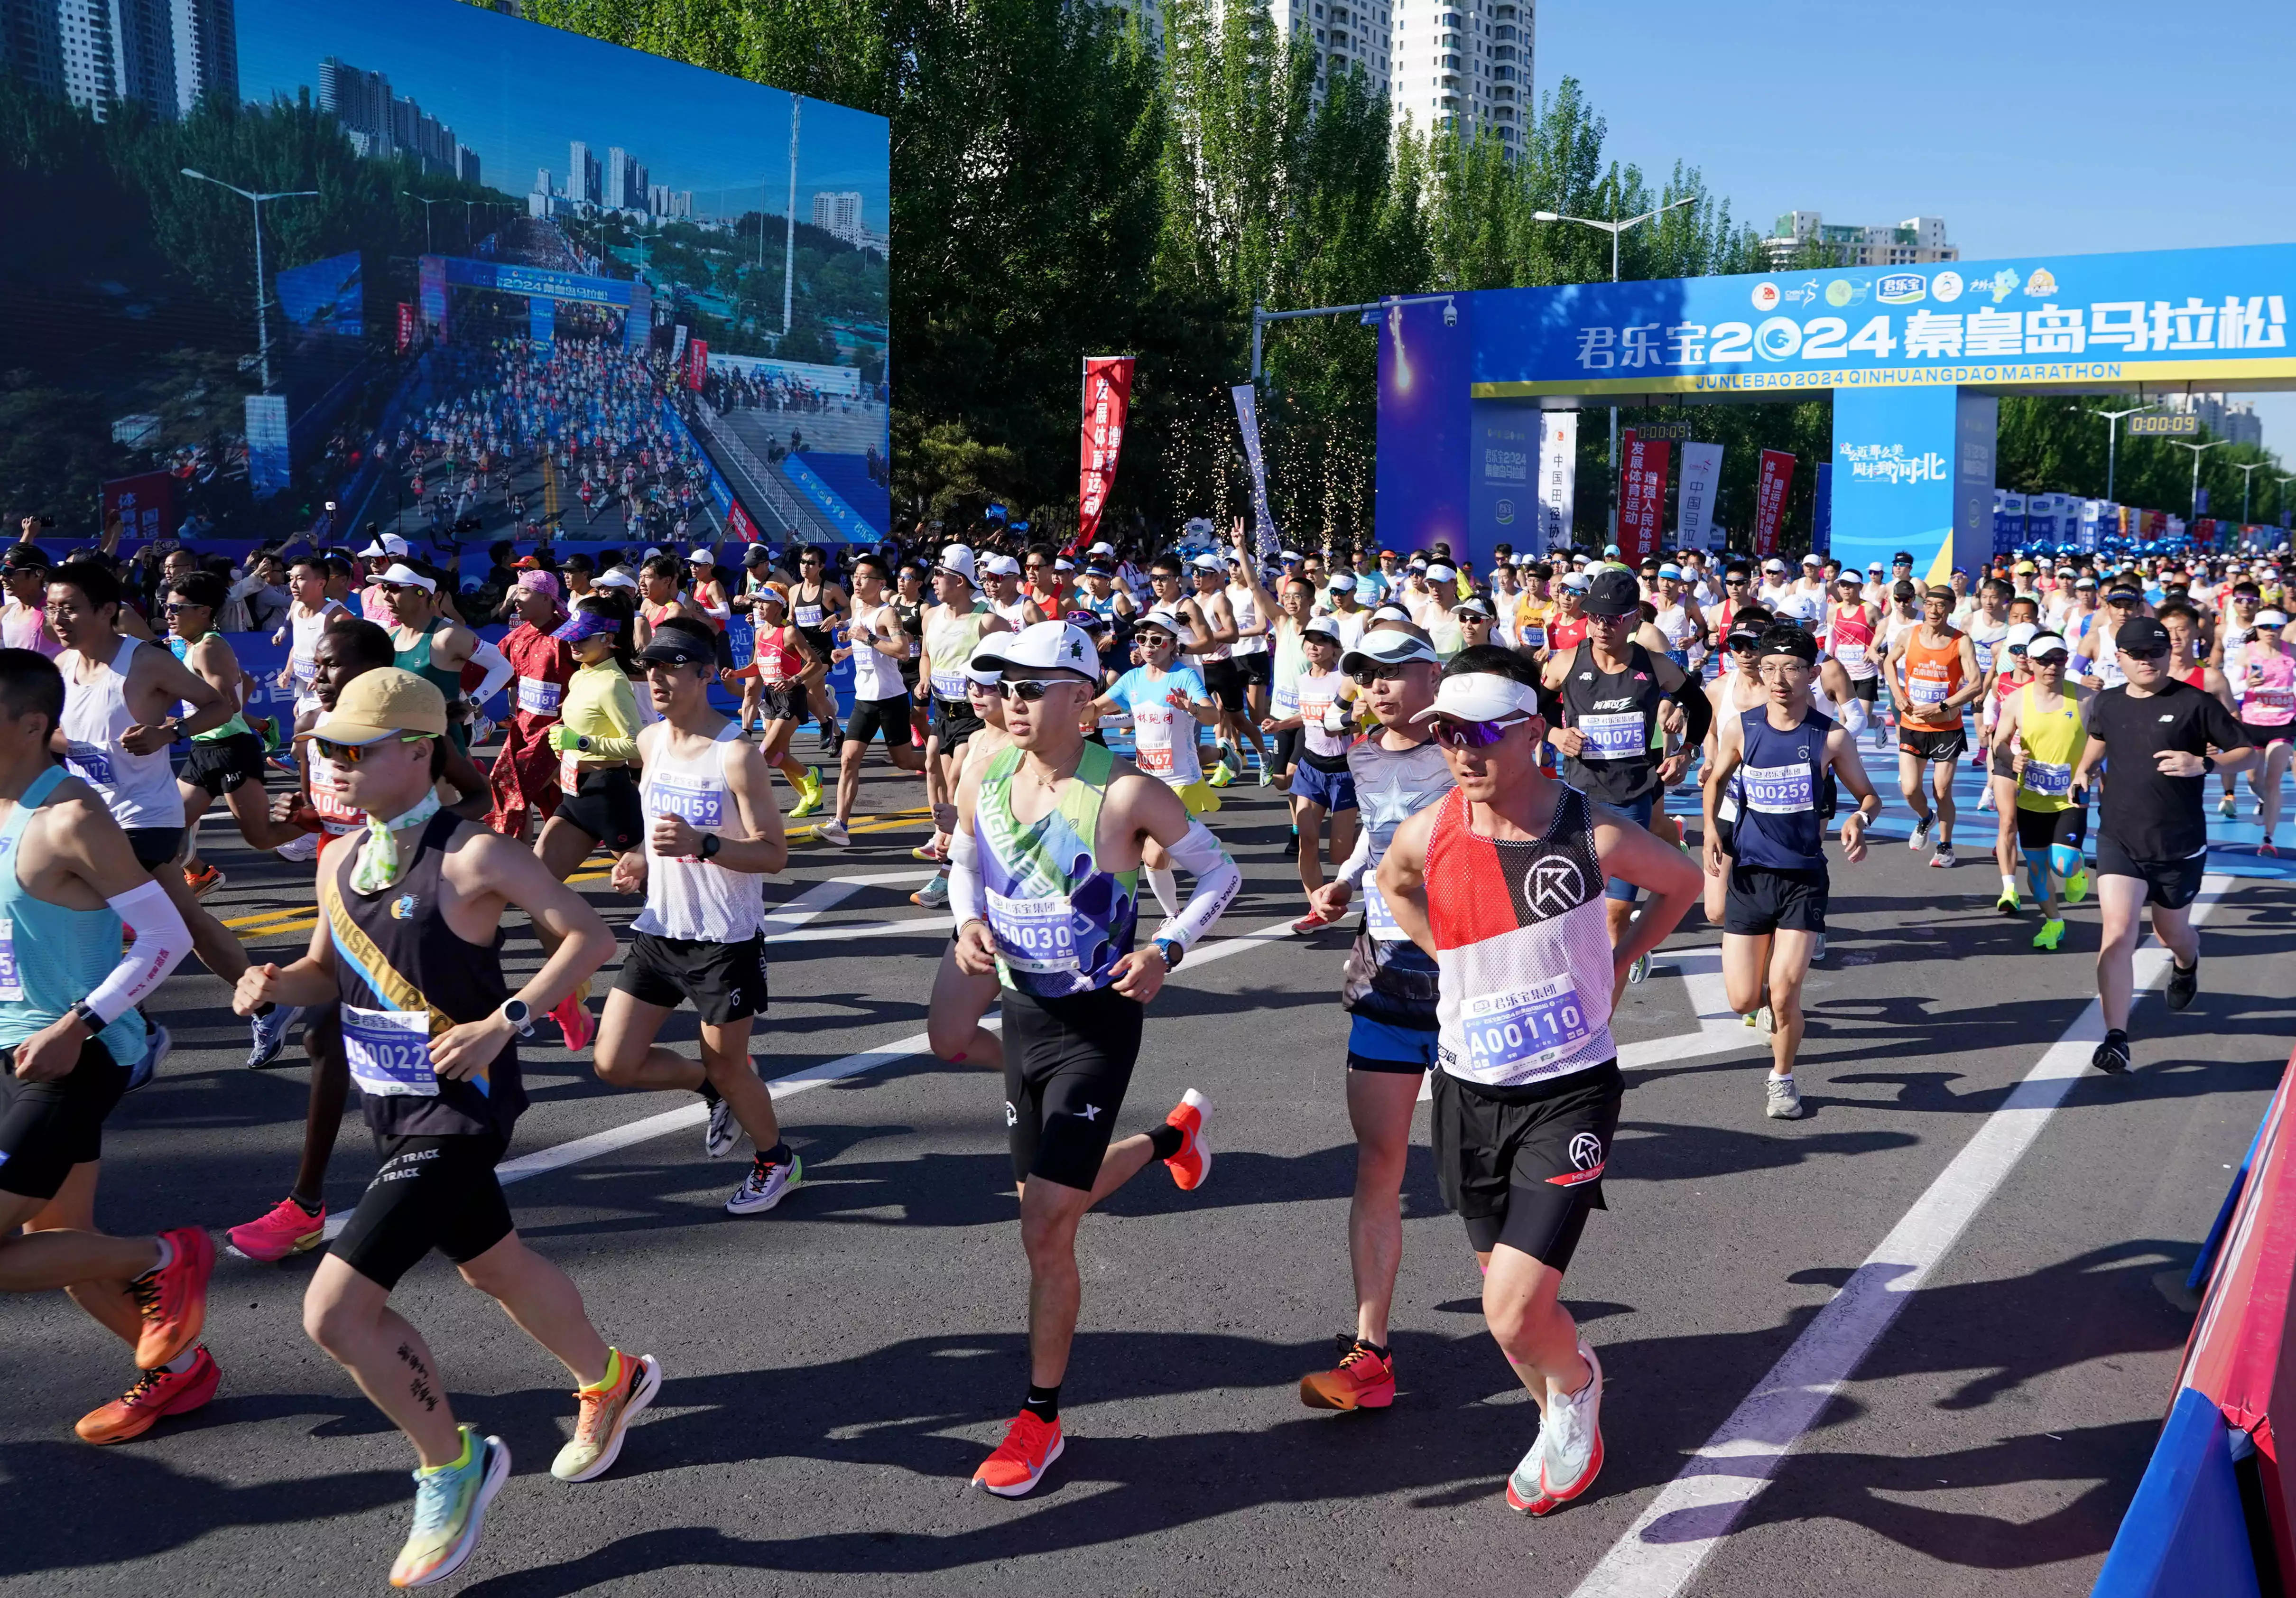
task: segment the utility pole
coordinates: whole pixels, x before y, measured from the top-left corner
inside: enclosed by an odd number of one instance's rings
[[[791,101],[789,198],[785,230],[785,253],[783,335],[787,336],[792,325],[794,238],[795,210],[797,201],[800,97],[793,95]]]
[[[2123,410],[2088,412],[2087,414],[2106,418],[2109,423],[2108,453],[2108,478],[2106,499],[2112,501],[2114,496],[2115,468],[2117,457],[2117,429],[2120,419],[2158,408],[2156,402]]]

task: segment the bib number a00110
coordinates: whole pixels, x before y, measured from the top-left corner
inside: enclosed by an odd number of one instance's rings
[[[1583,1045],[1592,1036],[1593,1025],[1569,975],[1563,974],[1526,987],[1471,997],[1462,1004],[1459,1021],[1469,1073],[1480,1079],[1499,1081],[1538,1074]]]
[[[382,1096],[438,1096],[439,1082],[429,1056],[429,1012],[366,1010],[346,1004],[341,1007],[343,1038],[349,1075],[364,1094]]]

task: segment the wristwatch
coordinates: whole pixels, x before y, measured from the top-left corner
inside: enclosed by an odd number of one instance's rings
[[[713,858],[722,847],[722,835],[713,832],[705,834],[698,851],[699,857],[705,861]]]
[[[2213,774],[2217,768],[2217,763],[2213,758],[2204,752],[2201,758],[2203,769],[2202,775]]]
[[[513,996],[504,1001],[500,1007],[500,1014],[522,1036],[531,1036],[531,1008],[522,1000]]]
[[[1168,938],[1152,939],[1153,945],[1162,957],[1168,971],[1179,968],[1185,953],[1185,948],[1176,940]]]
[[[78,1019],[90,1036],[102,1032],[106,1024],[84,1000],[74,1004],[67,1013]]]
[[[576,746],[578,752],[586,752],[589,748],[590,741],[588,735],[578,733],[576,737]]]

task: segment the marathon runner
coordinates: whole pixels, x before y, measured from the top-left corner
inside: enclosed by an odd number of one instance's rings
[[[955,826],[954,793],[967,743],[982,725],[970,696],[966,667],[983,634],[1009,628],[978,596],[974,552],[960,543],[942,547],[932,574],[933,603],[923,611],[918,692],[928,696],[929,712],[925,759],[928,795],[936,826],[934,836],[913,853],[916,857],[939,864],[941,870],[911,901],[931,909],[947,905],[947,848]]]
[[[2095,691],[2065,677],[2071,652],[2063,637],[2045,632],[2024,643],[2022,652],[2031,677],[2005,702],[1993,740],[1997,771],[2001,756],[2008,755],[2013,765],[2015,837],[2033,894],[2043,908],[2044,923],[2032,946],[2053,952],[2058,948],[2065,926],[2054,886],[2060,879],[2065,883],[2064,904],[2080,904],[2089,887],[2084,852],[2087,819],[2086,795],[2075,804],[2071,774],[2084,749],[2091,701]],[[2013,890],[2005,888],[2005,899],[2013,899]]]
[[[911,692],[898,667],[916,647],[885,596],[890,573],[882,556],[864,553],[853,562],[851,614],[846,630],[849,644],[833,651],[834,660],[852,660],[854,671],[853,705],[841,743],[834,816],[816,827],[819,839],[839,848],[849,846],[849,826],[858,791],[862,767],[871,740],[882,735],[890,764],[902,772],[922,772],[926,765],[925,752],[914,747],[911,738]]]
[[[1826,617],[1828,651],[1848,676],[1853,698],[1842,705],[1842,725],[1855,743],[1861,741],[1879,699],[1880,676],[1876,637],[1879,611],[1864,599],[1864,586],[1855,572],[1843,572],[1834,581],[1834,600]]]
[[[742,696],[740,723],[747,733],[751,717],[756,718],[760,750],[769,768],[779,770],[797,798],[791,816],[800,818],[816,813],[825,799],[818,770],[797,760],[790,752],[791,741],[801,718],[800,683],[810,660],[805,637],[784,619],[788,600],[779,589],[766,586],[749,596],[752,638],[751,660],[746,665],[719,671],[722,682]]]
[[[379,580],[390,609],[398,668],[415,673],[439,688],[448,706],[450,720],[449,742],[460,751],[468,753],[473,702],[462,698],[462,668],[470,663],[480,643],[474,632],[439,612],[436,580],[402,563],[393,563]],[[482,691],[479,703],[492,696],[490,689]]]
[[[765,759],[735,724],[709,707],[707,690],[717,675],[715,641],[704,626],[682,619],[663,623],[641,654],[661,719],[638,734],[642,802],[649,824],[646,846],[619,856],[611,879],[618,891],[644,894],[646,906],[633,923],[633,942],[605,1003],[594,1051],[598,1077],[618,1088],[701,1092],[710,1108],[704,1144],[711,1159],[723,1157],[748,1133],[757,1148],[753,1168],[725,1207],[737,1216],[770,1210],[801,1177],[801,1168],[782,1138],[770,1093],[749,1059],[750,1024],[767,1001],[762,875],[783,870],[789,855]],[[699,1061],[656,1044],[662,1025],[690,997],[701,1018]]]
[[[461,1567],[476,1545],[488,1506],[510,1472],[508,1448],[455,1420],[445,1380],[423,1339],[388,1302],[403,1274],[437,1249],[560,1360],[579,1383],[578,1430],[552,1466],[560,1480],[584,1481],[603,1473],[618,1455],[627,1422],[658,1392],[662,1373],[652,1357],[627,1358],[599,1337],[571,1281],[518,1238],[495,1173],[525,1102],[514,1037],[612,955],[614,938],[581,897],[550,875],[533,853],[460,817],[439,815],[436,792],[449,725],[444,693],[414,674],[395,668],[368,671],[348,685],[314,731],[316,752],[343,767],[344,799],[367,814],[365,830],[329,843],[320,859],[322,915],[309,951],[289,966],[252,965],[239,980],[234,1007],[250,1015],[263,1003],[312,1006],[340,998],[350,1073],[362,1090],[381,1164],[343,1232],[320,1263],[305,1298],[305,1328],[412,1442],[419,1456],[414,1529],[390,1572],[394,1586],[430,1585]],[[516,994],[511,994],[500,963],[501,915],[514,906],[554,935],[550,958]]]
[[[972,976],[959,970],[956,960],[957,938],[954,930],[938,965],[929,1003],[928,1043],[935,1055],[952,1063],[968,1063],[1002,1071],[1004,1054],[997,1034],[981,1026],[981,1020],[997,1001],[1001,986],[995,972]],[[969,660],[964,670],[971,711],[981,725],[969,734],[955,762],[952,791],[969,768],[984,765],[1012,743],[1005,728],[999,674]],[[999,646],[991,638],[975,648],[975,660]],[[945,875],[940,898],[947,903]]]
[[[247,680],[229,642],[214,627],[215,617],[226,602],[226,584],[221,577],[201,570],[173,580],[167,588],[164,608],[168,648],[177,660],[210,686],[234,713],[219,725],[192,735],[186,761],[177,776],[188,841],[181,875],[195,898],[204,898],[226,881],[224,872],[200,860],[195,841],[200,820],[217,797],[222,797],[242,832],[263,828],[267,814],[265,741],[249,725],[241,708]],[[193,708],[184,703],[177,712],[188,718]]]
[[[1183,621],[1171,611],[1160,605],[1140,618],[1134,635],[1144,663],[1128,670],[1092,703],[1094,716],[1129,715],[1134,724],[1135,769],[1164,783],[1178,796],[1191,816],[1207,815],[1220,809],[1220,795],[1204,780],[1197,729],[1217,724],[1220,713],[1197,670],[1177,661]],[[1160,842],[1151,837],[1144,845],[1143,873],[1167,918],[1179,914],[1176,873]]]
[[[1539,1435],[1508,1479],[1506,1502],[1517,1510],[1542,1514],[1586,1492],[1602,1467],[1601,1366],[1557,1297],[1589,1210],[1603,1207],[1601,1184],[1623,1095],[1608,1019],[1629,965],[1660,945],[1700,895],[1697,867],[1638,825],[1627,825],[1540,769],[1539,672],[1513,651],[1488,645],[1455,659],[1420,722],[1431,722],[1457,787],[1399,825],[1379,869],[1377,889],[1402,929],[1438,966],[1438,1069],[1431,1126],[1439,1181],[1485,1269],[1482,1301],[1487,1325],[1543,1414]],[[1653,901],[1615,948],[1598,906],[1598,883],[1614,878],[1651,890]]]
[[[170,896],[142,867],[102,796],[54,762],[50,746],[65,710],[65,684],[56,664],[34,650],[0,648],[0,1285],[15,1293],[65,1290],[81,1308],[131,1348],[139,1375],[120,1397],[82,1417],[75,1430],[91,1444],[119,1443],[144,1433],[165,1415],[189,1413],[212,1398],[220,1373],[199,1338],[204,1326],[214,1247],[204,1230],[184,1226],[151,1237],[112,1237],[95,1228],[103,1124],[146,1052],[144,1021],[137,1011],[190,950],[190,935]]]
[[[1214,789],[1228,786],[1247,769],[1241,742],[1248,732],[1264,763],[1268,754],[1256,722],[1249,718],[1249,684],[1243,669],[1233,654],[1240,635],[1240,619],[1234,615],[1226,582],[1227,561],[1218,554],[1205,553],[1192,561],[1196,590],[1192,598],[1196,618],[1201,620],[1203,631],[1195,640],[1183,640],[1182,654],[1193,657],[1219,712],[1215,744],[1217,766],[1207,780]]]
[[[329,561],[316,553],[298,559],[290,569],[291,600],[282,637],[275,634],[274,643],[288,642],[289,658],[277,680],[277,685],[294,692],[294,713],[299,715],[311,707],[316,645],[321,635],[334,615],[348,613],[346,606],[328,595],[330,571]]]
[[[1240,885],[1240,871],[1175,794],[1085,739],[1082,722],[1098,686],[1097,656],[1086,635],[1062,623],[1037,623],[975,661],[999,671],[1012,746],[963,777],[951,884],[958,968],[970,976],[998,975],[1003,989],[1006,1116],[1030,1275],[1030,1384],[1020,1414],[972,1479],[1000,1496],[1029,1492],[1064,1447],[1057,1411],[1081,1295],[1073,1241],[1084,1212],[1160,1158],[1183,1190],[1199,1187],[1211,1163],[1201,1135],[1208,1102],[1192,1088],[1153,1134],[1110,1142],[1138,1052],[1145,1008],[1189,948],[1217,922]],[[1190,901],[1160,928],[1148,948],[1135,951],[1135,886],[1143,841],[1152,837],[1195,879]]]
[[[837,727],[837,705],[826,681],[833,659],[833,627],[850,610],[850,597],[836,584],[824,581],[825,560],[820,548],[809,545],[800,552],[798,561],[800,578],[791,592],[790,619],[807,644],[811,661],[800,683],[805,696],[799,708],[811,707],[816,722],[824,751],[840,750],[843,740]]]
[[[571,648],[553,636],[567,619],[561,599],[557,577],[546,571],[530,570],[521,573],[510,594],[520,621],[499,645],[516,676],[512,713],[504,725],[504,743],[491,767],[489,779],[493,805],[486,824],[506,836],[523,842],[528,837],[529,811],[537,812],[545,825],[562,799],[557,778],[558,755],[549,743],[549,730],[558,723],[566,689],[577,665]]]
[[[1765,702],[1717,722],[1716,752],[1705,781],[1705,870],[1708,877],[1726,879],[1721,965],[1730,1004],[1742,1013],[1768,1009],[1774,1067],[1765,1081],[1767,1116],[1798,1119],[1803,1110],[1793,1071],[1805,1026],[1800,996],[1816,945],[1824,933],[1830,884],[1822,808],[1830,777],[1858,801],[1840,829],[1846,858],[1853,865],[1865,859],[1865,832],[1883,807],[1858,758],[1857,740],[1810,702],[1818,655],[1813,636],[1799,626],[1780,621],[1763,631],[1751,654]],[[1720,810],[1726,790],[1736,803],[1726,845]]]
[[[2189,911],[2202,887],[2207,849],[2203,779],[2210,771],[2243,769],[2260,758],[2232,714],[2218,699],[2182,681],[2172,668],[2169,631],[2152,617],[2131,616],[2115,629],[2116,668],[2125,681],[2095,695],[2087,709],[2087,742],[2070,779],[2070,796],[2079,806],[2100,761],[2111,764],[2100,811],[2096,850],[2096,885],[2103,925],[2097,984],[2106,1033],[2091,1057],[2095,1068],[2117,1074],[2131,1063],[2128,1024],[2134,996],[2133,961],[2142,913],[2150,906],[2152,929],[2173,956],[2165,997],[2171,1011],[2187,1008],[2196,992],[2201,944]]]
[[[1341,1006],[1350,1015],[1345,1095],[1357,1149],[1354,1188],[1349,1215],[1349,1250],[1357,1309],[1356,1331],[1339,1339],[1338,1367],[1301,1378],[1300,1401],[1314,1409],[1387,1408],[1395,1399],[1395,1371],[1389,1327],[1402,1242],[1400,1201],[1416,1101],[1437,1054],[1437,963],[1412,941],[1379,893],[1376,873],[1398,826],[1453,788],[1450,766],[1421,715],[1433,704],[1440,668],[1432,647],[1415,627],[1387,626],[1368,633],[1341,660],[1378,726],[1348,750],[1347,762],[1364,815],[1354,850],[1311,902],[1328,924],[1340,919],[1357,885],[1365,884],[1365,919],[1350,947],[1342,982]]]
[[[2244,742],[2263,754],[2249,775],[2256,796],[2263,830],[2258,855],[2269,857],[2280,854],[2273,839],[2280,814],[2282,781],[2290,768],[2292,751],[2292,723],[2296,723],[2296,654],[2284,638],[2287,617],[2277,608],[2256,611],[2247,640],[2226,655],[2231,668],[2224,676],[2236,679],[2243,689],[2239,715]]]
[[[1337,668],[1343,651],[1338,633],[1325,619],[1316,619],[1299,633],[1308,662],[1292,684],[1293,709],[1284,719],[1271,723],[1274,731],[1296,733],[1300,747],[1290,791],[1294,807],[1298,869],[1308,906],[1307,913],[1291,924],[1295,934],[1313,931],[1331,924],[1333,919],[1317,906],[1317,893],[1324,884],[1323,832],[1327,816],[1331,826],[1331,854],[1335,867],[1354,853],[1359,818],[1359,799],[1348,758],[1355,733],[1349,702],[1355,696],[1354,684]],[[1288,586],[1292,593],[1301,594],[1307,586],[1296,579]]]
[[[1916,852],[1929,847],[1932,826],[1937,829],[1938,844],[1929,864],[1935,868],[1956,865],[1952,841],[1956,812],[1952,786],[1956,767],[1967,745],[1963,707],[1982,692],[1985,684],[1971,638],[1947,624],[1955,596],[1949,587],[1931,585],[1923,596],[1922,621],[1890,638],[1882,670],[1899,717],[1899,790],[1916,818],[1907,846]],[[1923,790],[1923,766],[1933,765],[1934,814]]]

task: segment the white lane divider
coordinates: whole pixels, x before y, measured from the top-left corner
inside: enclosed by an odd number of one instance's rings
[[[791,900],[767,912],[762,922],[762,934],[769,939],[785,938],[866,887],[922,881],[929,873],[914,869],[841,875],[817,881]]]
[[[2021,1159],[2074,1085],[2090,1072],[2090,1054],[2103,1035],[2101,1007],[2093,1001],[1980,1127],[1885,1238],[1726,1421],[1652,1502],[1574,1591],[1571,1598],[1671,1598],[1684,1589],[1917,1290]],[[2166,949],[2150,942],[2135,955],[2135,993],[2139,998],[2165,976],[2169,958]],[[2194,923],[2203,921],[2234,880],[2210,874],[2192,912]]]

